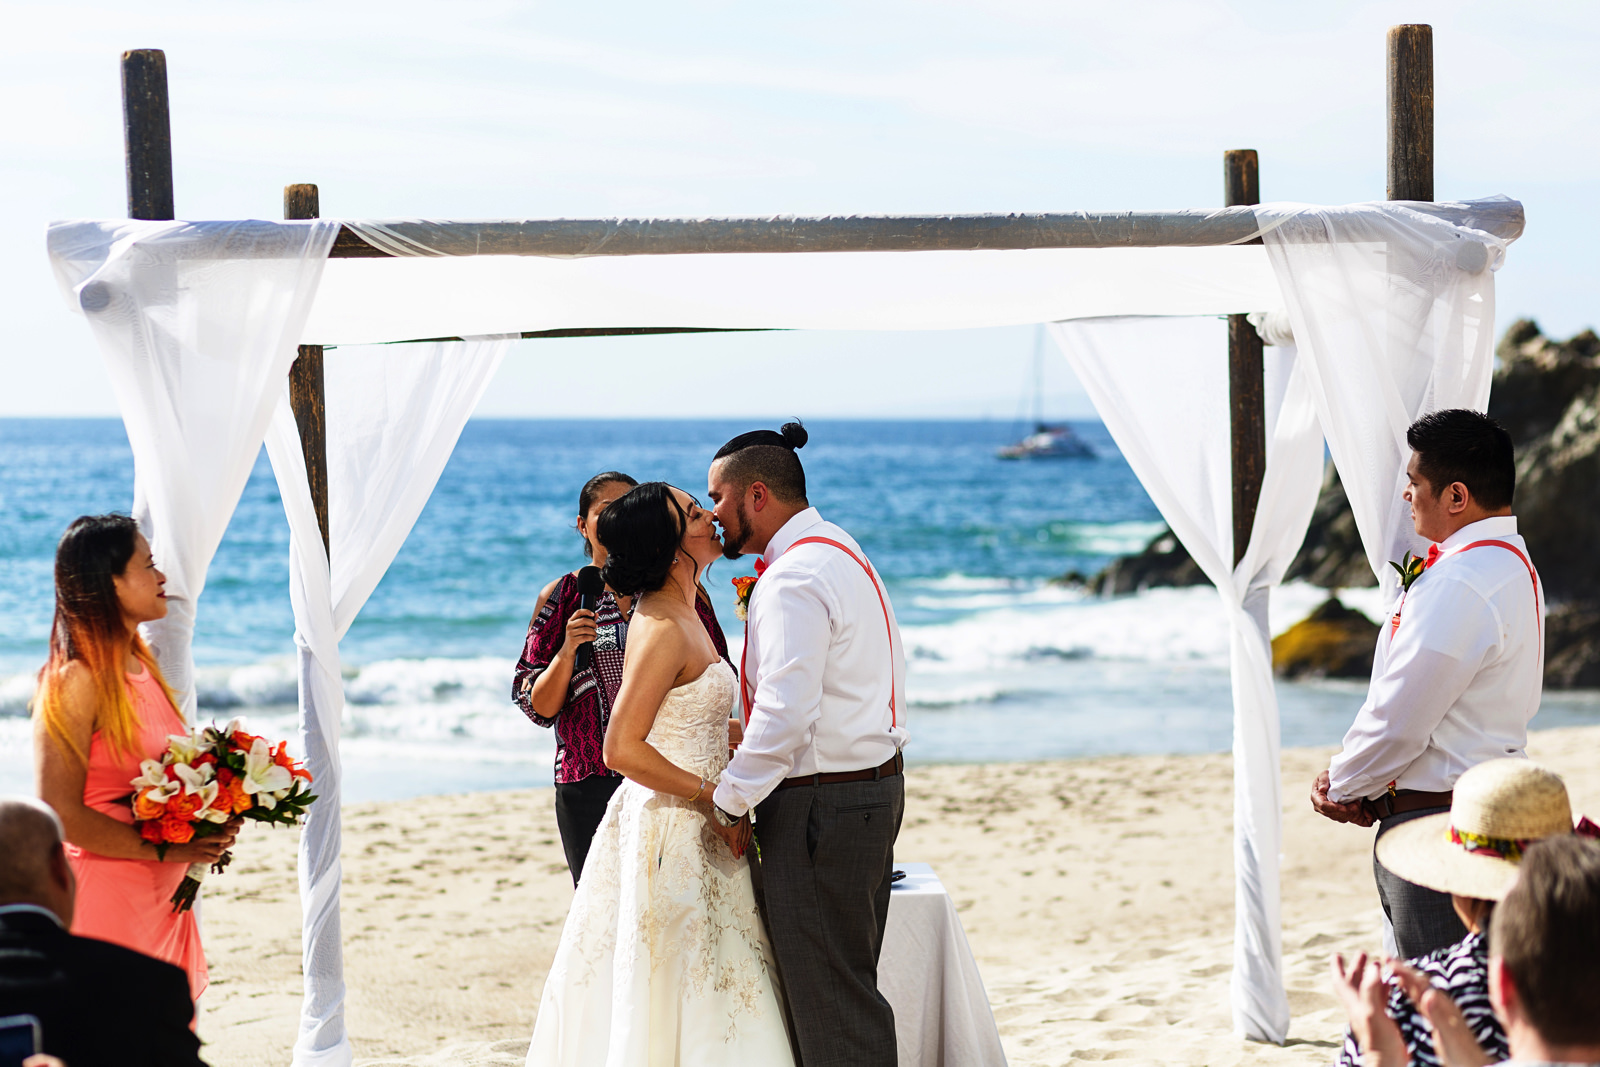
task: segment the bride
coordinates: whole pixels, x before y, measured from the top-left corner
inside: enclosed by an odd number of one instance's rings
[[[608,587],[641,592],[628,632],[623,678],[604,741],[604,762],[625,776],[594,839],[542,996],[527,1062],[530,1067],[612,1067],[789,1065],[793,1062],[766,935],[757,911],[746,849],[749,830],[722,829],[711,815],[710,796],[728,757],[728,722],[738,681],[713,647],[694,608],[700,573],[721,554],[712,516],[683,490],[656,481],[632,489],[601,514],[597,533],[609,556],[603,572]]]

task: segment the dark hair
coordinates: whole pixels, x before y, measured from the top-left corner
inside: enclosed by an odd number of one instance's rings
[[[1455,482],[1463,483],[1477,502],[1487,510],[1494,511],[1511,506],[1516,480],[1514,448],[1510,435],[1500,424],[1483,413],[1466,409],[1449,409],[1431,413],[1416,420],[1407,430],[1407,442],[1418,455],[1418,469],[1436,495]]]
[[[722,474],[741,490],[758,481],[763,483],[776,499],[789,503],[808,505],[805,474],[796,452],[808,442],[808,433],[799,421],[784,423],[780,431],[762,430],[751,431],[734,437],[717,451],[713,461],[727,460]]]
[[[129,650],[152,671],[171,700],[172,695],[156,663],[137,631],[129,632],[114,581],[126,572],[135,550],[139,531],[136,522],[125,514],[83,516],[71,522],[58,544],[55,561],[55,610],[46,664],[41,670],[33,707],[49,734],[65,750],[86,763],[88,753],[80,751],[67,726],[60,682],[67,663],[75,661],[87,668],[99,698],[98,730],[118,753],[133,752],[139,721],[125,689],[125,658]]]
[[[1491,951],[1501,957],[1533,1027],[1546,1042],[1559,1045],[1600,1043],[1600,842],[1567,834],[1538,841],[1527,849],[1516,882],[1496,909],[1491,928]]]
[[[622,484],[635,488],[639,483],[632,477],[619,471],[612,470],[602,472],[593,476],[585,483],[580,491],[577,514],[582,519],[587,517],[596,497],[605,486],[612,484]],[[586,558],[592,558],[593,548],[585,537],[583,549]]]
[[[605,583],[620,594],[630,595],[657,590],[665,584],[687,527],[687,516],[672,494],[672,486],[664,482],[647,482],[637,486],[612,503],[601,515],[597,523],[597,536],[607,550],[608,558],[601,570]]]

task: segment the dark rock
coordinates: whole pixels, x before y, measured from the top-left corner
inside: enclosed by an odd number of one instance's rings
[[[1546,619],[1546,661],[1545,682],[1549,688],[1600,688],[1600,601],[1568,602],[1551,608]]]
[[[1331,597],[1308,616],[1272,641],[1273,668],[1278,675],[1289,678],[1321,677],[1344,678],[1369,678],[1380,627],[1359,611],[1346,607],[1335,597]]]
[[[1210,583],[1188,552],[1169,530],[1153,539],[1141,553],[1116,560],[1088,581],[1088,592],[1100,595],[1114,595],[1137,592],[1149,588],[1163,586],[1190,586]]]
[[[1302,580],[1326,589],[1361,588],[1375,586],[1377,582],[1368,563],[1348,499],[1333,463],[1326,464],[1322,489],[1301,549],[1285,574],[1285,581]]]

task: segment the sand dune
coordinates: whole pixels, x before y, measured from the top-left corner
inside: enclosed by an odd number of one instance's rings
[[[1043,1067],[1113,1059],[1171,1064],[1326,1063],[1334,1056],[1342,1025],[1325,979],[1329,953],[1378,947],[1379,915],[1370,872],[1371,832],[1316,818],[1305,799],[1311,779],[1331,755],[1327,750],[1291,750],[1284,755],[1285,849],[1283,871],[1285,973],[1294,1020],[1286,1047],[1245,1043],[1232,1034],[1227,1000],[1232,948],[1231,762],[1226,756],[1126,758],[1018,764],[912,767],[899,858],[931,862],[955,898],[985,980],[1011,1064]],[[352,806],[345,811],[343,927],[349,1027],[358,1065],[521,1065],[543,981],[572,895],[547,789]],[[301,988],[294,832],[253,828],[242,841],[234,867],[207,887],[203,919],[213,981],[201,1027],[210,1062],[221,1067],[287,1064],[296,1032]],[[1530,752],[1566,776],[1578,810],[1600,811],[1600,727],[1536,733]]]

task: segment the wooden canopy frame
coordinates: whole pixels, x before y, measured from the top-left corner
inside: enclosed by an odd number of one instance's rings
[[[532,220],[477,222],[399,222],[387,224],[396,234],[447,255],[614,255],[903,251],[1104,247],[1209,246],[1260,242],[1251,205],[1260,203],[1257,151],[1247,149],[1224,152],[1224,209],[1206,211],[677,219]],[[1433,201],[1433,74],[1431,25],[1392,26],[1387,35],[1387,199],[1427,202]],[[122,54],[122,69],[128,217],[147,220],[175,220],[166,61],[162,50],[138,49]],[[1241,561],[1250,539],[1266,466],[1266,431],[1262,340],[1243,314],[1228,316],[1234,564]],[[322,346],[302,346],[290,372],[290,391],[324,548],[328,549],[328,492]],[[523,333],[524,338],[729,331],[680,327],[572,329]],[[319,218],[318,186],[298,183],[284,189],[285,219]],[[329,258],[372,258],[392,255],[341,226]]]

